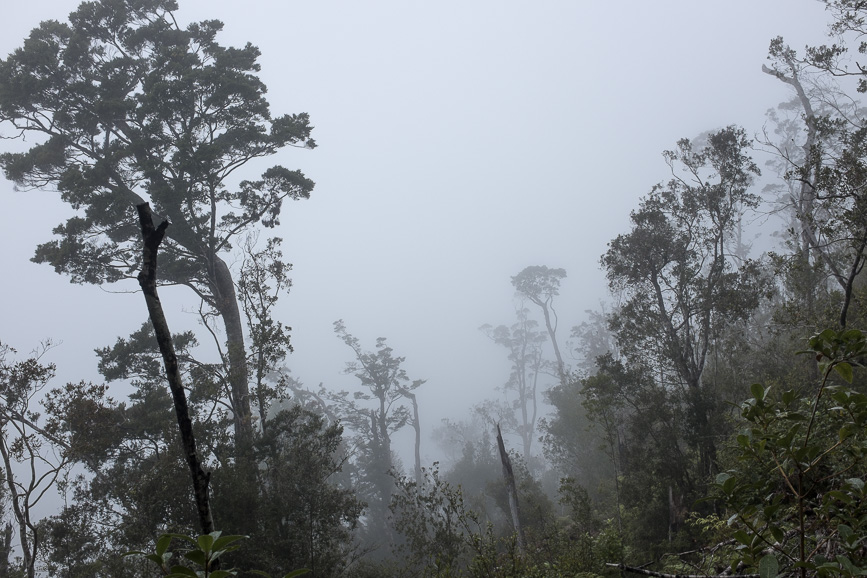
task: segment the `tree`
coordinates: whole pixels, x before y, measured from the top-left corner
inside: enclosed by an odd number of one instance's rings
[[[554,351],[557,363],[557,373],[561,384],[567,384],[567,371],[561,355],[556,336],[558,320],[553,304],[554,297],[558,296],[561,281],[566,277],[566,271],[562,269],[550,269],[546,266],[528,266],[517,275],[512,277],[512,283],[519,295],[528,299],[542,310],[546,326]]]
[[[113,346],[98,349],[99,369],[108,382],[125,380],[134,389],[127,400],[118,402],[107,396],[107,386],[89,389],[75,383],[53,390],[46,395],[46,414],[51,417],[52,431],[61,432],[69,439],[74,461],[87,472],[65,481],[65,505],[45,523],[47,558],[60,575],[92,575],[93,568],[99,568],[108,576],[123,575],[137,562],[132,559],[117,560],[116,553],[145,548],[163,531],[191,533],[199,522],[190,481],[190,471],[180,444],[177,420],[173,414],[173,399],[166,386],[161,354],[151,324],[147,323],[128,339],[118,339]],[[202,384],[191,377],[198,368],[191,361],[190,350],[197,343],[190,332],[172,335],[185,385],[192,385],[189,406],[197,443],[207,461],[207,468],[215,474],[211,489],[222,489],[227,481],[216,455],[230,463],[231,455],[222,439],[230,417],[221,418],[212,398],[201,395]],[[216,506],[221,523],[235,522],[229,513]],[[255,501],[247,504],[248,509],[255,507]]]
[[[22,561],[21,572],[29,578],[36,577],[36,561],[42,550],[42,538],[36,513],[40,503],[70,464],[70,453],[53,443],[52,436],[47,434],[43,420],[36,407],[49,381],[55,376],[55,366],[40,361],[50,344],[45,344],[25,361],[14,361],[9,358],[15,354],[15,350],[0,342],[0,456],[2,463],[0,473],[10,507]],[[8,555],[11,543],[13,524],[9,523],[4,530],[4,564],[9,571]]]
[[[750,143],[742,129],[731,126],[708,135],[703,142],[694,143],[687,139],[680,140],[676,150],[663,153],[674,177],[668,183],[655,186],[631,215],[632,230],[613,239],[601,260],[612,291],[622,295],[623,304],[610,320],[622,354],[635,361],[642,359],[654,364],[662,381],[685,387],[692,425],[694,447],[699,450],[701,469],[706,475],[714,472],[716,451],[711,423],[715,394],[702,380],[712,346],[725,328],[749,316],[769,289],[758,263],[737,257],[731,244],[743,211],[757,206],[759,198],[748,191],[753,177],[760,172],[748,153]]]
[[[360,448],[364,482],[370,490],[366,496],[369,509],[368,516],[374,526],[370,529],[372,535],[380,539],[389,532],[387,522],[388,509],[394,487],[391,435],[408,423],[413,423],[417,448],[415,470],[417,480],[421,481],[420,446],[420,426],[414,392],[425,380],[410,380],[402,366],[405,358],[394,355],[385,338],[376,339],[376,352],[364,351],[356,337],[348,333],[342,320],[334,322],[335,333],[353,351],[355,359],[347,363],[345,371],[356,376],[367,391],[355,392],[353,401],[347,400],[344,395],[338,401],[342,405],[341,412],[346,420],[360,436]],[[408,408],[401,402],[406,399],[412,400],[414,410],[411,416]],[[355,401],[372,401],[375,407],[364,407]]]
[[[487,324],[481,327],[491,340],[509,350],[508,358],[512,363],[510,377],[502,389],[514,392],[513,408],[520,416],[517,429],[522,441],[524,459],[530,464],[532,443],[536,437],[536,427],[538,411],[537,398],[538,382],[543,366],[542,346],[547,337],[536,329],[538,324],[533,320],[529,319],[527,310],[522,308],[517,311],[518,321],[509,328],[503,325],[493,328]]]
[[[462,488],[449,483],[440,477],[437,463],[432,468],[423,470],[423,478],[421,482],[403,477],[399,477],[396,485],[397,489],[390,506],[395,519],[395,529],[405,537],[405,542],[396,548],[395,554],[402,558],[407,569],[419,576],[458,574],[467,563],[474,546],[478,547],[484,538],[485,529],[479,515],[465,506]]]
[[[802,57],[779,36],[771,41],[769,52],[770,66],[763,66],[763,71],[791,87],[795,94],[795,103],[801,114],[796,125],[801,133],[793,135],[791,130],[786,131],[785,117],[773,116],[778,132],[785,140],[765,142],[782,160],[784,178],[789,184],[788,206],[795,216],[799,263],[803,268],[821,266],[843,293],[838,317],[840,326],[845,328],[856,279],[864,267],[867,244],[867,201],[863,193],[863,184],[867,175],[867,119],[859,98],[847,92],[840,82],[852,78],[857,81],[855,92],[867,92],[864,68],[859,64],[851,71],[845,64],[847,52],[845,37],[853,34],[858,40],[864,36],[865,7],[849,0],[829,1],[825,3],[835,16],[830,32],[841,41],[830,46],[808,47]],[[865,50],[863,42],[858,51],[863,54]]]
[[[606,506],[612,506],[606,500],[613,486],[614,502],[619,502],[618,479],[621,472],[623,431],[626,427],[626,414],[617,407],[619,400],[606,399],[604,403],[590,405],[585,384],[598,378],[594,376],[570,382],[567,388],[557,384],[545,394],[553,410],[540,424],[545,457],[560,473],[585,489],[589,495]],[[618,520],[620,516],[619,508],[611,507],[606,509]],[[604,361],[598,364],[604,368]]]
[[[278,225],[283,201],[307,198],[314,184],[300,173],[277,166],[267,169],[258,180],[233,181],[238,171],[255,159],[270,156],[286,146],[315,147],[307,114],[272,117],[265,96],[265,85],[257,78],[259,49],[249,44],[241,48],[224,48],[215,39],[223,24],[210,20],[179,27],[173,13],[178,7],[174,0],[104,0],[82,4],[65,23],[46,21],[31,33],[22,46],[0,63],[0,122],[11,136],[28,137],[35,143],[26,152],[0,154],[0,163],[7,177],[25,189],[52,187],[79,213],[53,230],[58,238],[37,247],[34,261],[50,264],[74,283],[112,283],[131,276],[140,264],[138,229],[132,207],[149,200],[157,218],[173,224],[163,247],[163,283],[188,286],[223,321],[237,452],[250,450],[253,433],[244,332],[232,274],[224,256],[238,236],[258,226],[269,228]]]
[[[352,489],[338,487],[334,479],[339,473],[346,458],[342,455],[343,427],[336,423],[327,425],[324,418],[297,405],[276,412],[269,420],[267,429],[257,444],[258,462],[265,471],[264,502],[268,504],[262,515],[262,530],[252,537],[256,544],[253,566],[268,569],[278,575],[300,568],[308,568],[314,577],[337,576],[348,563],[353,547],[352,535],[363,507]]]
[[[279,247],[282,242],[280,238],[268,239],[264,248],[256,249],[256,238],[248,238],[244,245],[245,260],[242,266],[238,287],[241,298],[250,336],[250,351],[255,403],[258,410],[259,424],[264,435],[268,422],[267,415],[271,401],[285,397],[287,377],[275,372],[292,350],[290,339],[290,328],[274,318],[272,313],[281,293],[288,291],[291,286],[289,275],[292,266],[282,260],[282,253]],[[276,375],[277,384],[272,385],[268,382]]]
[[[812,390],[789,389],[777,392],[758,383],[750,387],[751,397],[741,404],[743,429],[733,442],[734,461],[730,469],[716,477],[716,497],[727,507],[728,533],[733,539],[723,555],[725,565],[756,568],[765,575],[834,576],[856,576],[865,574],[863,545],[867,530],[867,488],[863,479],[867,456],[864,424],[867,420],[867,395],[851,387],[856,369],[860,369],[867,349],[867,338],[863,332],[852,329],[843,331],[825,330],[809,339],[809,351],[820,364],[820,376]]]

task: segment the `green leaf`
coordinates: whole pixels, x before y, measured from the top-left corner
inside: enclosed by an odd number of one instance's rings
[[[201,550],[191,550],[191,551],[184,553],[184,557],[188,559],[198,565],[204,568],[208,564],[209,558],[207,554]]]
[[[733,536],[736,541],[746,546],[750,546],[752,543],[752,539],[750,535],[746,531],[742,530],[737,530]]]
[[[775,525],[770,525],[769,530],[776,543],[782,543],[785,537],[785,533],[783,531],[779,526]]]
[[[841,555],[837,555],[835,559],[843,568],[846,571],[851,575],[856,575],[860,574],[860,569],[856,567],[848,557]]]
[[[171,572],[169,575],[170,578],[178,578],[190,576],[195,578],[199,578],[195,571],[192,570],[183,566],[175,566],[171,568]]]
[[[294,578],[311,572],[311,570],[306,568],[300,568],[302,569],[297,569],[286,574],[285,574],[283,578]]]
[[[845,362],[841,362],[834,365],[835,371],[839,374],[842,379],[851,384],[853,380],[853,369],[850,363]]]
[[[731,476],[723,481],[722,488],[723,492],[727,495],[731,495],[736,487],[737,482],[737,478]]]
[[[247,536],[241,535],[227,535],[218,537],[213,543],[211,549],[214,550],[222,550],[226,549],[229,545],[240,540],[247,538]]]
[[[761,578],[776,578],[779,571],[779,564],[776,558],[773,554],[764,555],[759,562],[758,567],[759,573]]]
[[[190,536],[184,534],[174,533],[168,533],[163,536],[168,536],[172,538],[177,538],[188,542],[194,546],[198,546],[196,539]]]
[[[755,383],[750,386],[750,391],[752,395],[756,400],[761,401],[765,400],[766,390],[760,383]]]
[[[166,551],[172,540],[172,536],[163,534],[157,541],[155,550],[158,555],[162,556]]]
[[[855,433],[854,428],[849,424],[845,424],[840,428],[838,436],[841,442],[850,437]]]
[[[863,332],[857,329],[850,329],[845,331],[840,335],[840,339],[844,341],[856,341],[863,338]]]
[[[826,502],[830,500],[838,500],[842,502],[847,505],[851,505],[854,501],[852,497],[847,493],[843,491],[839,490],[833,490],[827,492],[823,497],[823,502]]]
[[[844,540],[844,541],[849,542],[849,537],[852,536],[853,532],[852,528],[850,526],[843,524],[837,525],[837,530],[839,534]]]
[[[217,531],[209,534],[205,534],[198,536],[197,540],[197,544],[200,550],[206,553],[211,552],[215,540],[219,537],[220,533],[221,532]]]
[[[233,576],[237,574],[234,570],[218,570],[210,573],[208,578],[225,578],[229,576]]]
[[[155,554],[147,554],[143,556],[147,559],[151,561],[161,566],[162,566],[165,560],[162,556]]]

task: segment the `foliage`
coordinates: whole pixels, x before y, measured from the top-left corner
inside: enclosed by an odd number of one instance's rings
[[[513,410],[518,416],[517,431],[521,438],[523,447],[523,458],[530,463],[532,442],[536,439],[536,432],[538,412],[538,394],[540,374],[545,364],[541,348],[547,337],[537,329],[539,323],[529,318],[529,311],[523,308],[516,311],[518,320],[510,328],[503,325],[495,327],[484,325],[480,329],[485,332],[492,341],[508,350],[508,358],[512,365],[509,379],[502,387],[503,391],[514,393],[515,397],[512,401]]]
[[[142,556],[157,565],[167,578],[223,578],[236,575],[236,570],[219,568],[223,555],[241,548],[239,542],[246,537],[238,535],[224,535],[219,531],[194,537],[181,534],[165,534],[159,537],[156,543],[154,552],[150,553],[139,551],[128,552],[125,556]],[[170,561],[176,553],[168,549],[174,538],[193,546],[182,553],[187,564],[171,564]],[[294,578],[308,573],[309,569],[298,569],[285,574],[284,578]],[[270,577],[267,573],[255,570],[250,572],[261,576]]]
[[[0,479],[3,489],[0,493],[9,504],[11,519],[4,528],[3,566],[10,570],[19,571],[28,578],[35,578],[37,558],[42,552],[40,529],[37,523],[37,509],[58,478],[70,468],[72,458],[69,439],[57,432],[53,433],[49,420],[44,419],[38,410],[38,403],[55,372],[55,365],[42,363],[41,358],[51,346],[47,342],[28,358],[20,361],[14,360],[15,350],[4,343],[0,343],[0,459]],[[8,560],[14,527],[22,560],[18,568],[11,568]]]
[[[567,369],[562,357],[556,335],[558,324],[558,317],[553,305],[554,297],[559,296],[560,283],[567,275],[565,269],[552,269],[545,266],[528,266],[510,280],[519,295],[529,300],[542,310],[547,331],[555,354],[557,375],[562,385],[567,379]]]
[[[218,316],[225,327],[225,374],[230,385],[228,397],[239,456],[250,451],[253,429],[248,383],[247,353],[241,315],[231,271],[224,258],[240,234],[277,226],[284,201],[308,198],[314,184],[300,173],[277,165],[265,170],[260,179],[236,181],[237,171],[255,159],[267,157],[287,146],[314,147],[307,114],[272,117],[265,95],[266,88],[257,76],[259,51],[250,43],[241,48],[225,48],[216,41],[223,24],[214,20],[193,23],[183,29],[177,24],[175,0],[103,0],[84,3],[63,23],[51,19],[33,30],[22,46],[0,62],[0,124],[10,135],[34,142],[26,152],[0,154],[0,165],[9,179],[25,189],[52,187],[77,213],[54,230],[57,238],[36,248],[35,261],[49,264],[76,283],[109,283],[132,277],[141,264],[139,231],[133,207],[148,201],[159,218],[172,222],[161,252],[161,282],[188,286],[202,302],[203,322]]]
[[[266,428],[268,408],[272,402],[286,397],[285,382],[278,378],[276,387],[271,385],[269,378],[293,350],[290,341],[290,329],[274,317],[273,311],[281,294],[287,292],[291,286],[289,275],[292,266],[282,260],[281,238],[268,238],[264,248],[257,248],[255,235],[247,238],[243,248],[245,259],[241,268],[238,290],[247,322],[250,339],[250,368],[255,388],[253,393],[258,411],[259,425]]]
[[[404,477],[397,480],[397,491],[392,502],[396,527],[407,539],[396,551],[397,558],[404,561],[403,575],[441,577],[462,576],[497,578],[532,576],[542,578],[559,578],[584,573],[601,572],[601,562],[608,556],[618,560],[619,540],[606,528],[595,537],[571,524],[554,524],[552,513],[549,509],[542,514],[548,526],[531,513],[528,552],[524,557],[519,553],[512,533],[499,534],[491,523],[467,503],[461,485],[456,486],[441,478],[436,465],[425,471],[424,483],[420,484]],[[533,499],[525,469],[518,473],[522,479],[521,498],[525,513],[539,499]]]
[[[438,466],[436,462],[431,469],[424,468],[421,483],[402,476],[396,480],[396,491],[389,506],[394,518],[394,529],[405,537],[405,541],[397,547],[395,553],[415,575],[424,576],[454,575],[467,563],[475,543],[472,537],[485,532],[485,525],[475,512],[466,508],[460,486],[453,486],[440,477]]]
[[[286,572],[298,567],[308,567],[314,576],[338,576],[354,553],[352,533],[356,528],[363,506],[352,489],[338,485],[334,479],[339,475],[346,457],[342,451],[343,427],[338,423],[327,425],[323,417],[294,404],[289,408],[278,411],[269,420],[265,432],[257,443],[256,454],[262,473],[260,525],[251,537],[257,547],[243,553],[247,565],[269,568],[276,572]],[[215,504],[231,496],[236,487],[230,485],[215,490]]]
[[[558,385],[548,390],[546,395],[553,409],[550,415],[542,421],[541,428],[543,432],[544,452],[547,459],[560,473],[593,494],[599,500],[608,493],[610,481],[615,480],[620,467],[619,443],[622,438],[623,414],[615,416],[616,407],[602,404],[588,407],[585,395],[585,380],[573,380],[565,386]]]
[[[834,380],[852,383],[855,367],[860,367],[867,349],[867,337],[859,330],[826,330],[810,339],[809,350],[819,363],[821,379],[814,391],[786,390],[777,395],[760,384],[751,385],[752,398],[743,403],[741,411],[746,427],[737,437],[736,466],[716,477],[716,485],[723,502],[733,512],[728,521],[738,546],[730,555],[732,569],[741,564],[758,569],[763,576],[794,572],[804,576],[856,576],[867,572],[863,565],[863,541],[867,533],[867,491],[863,474],[867,463],[867,395]]]
[[[601,260],[612,290],[624,294],[624,304],[610,318],[622,352],[639,360],[644,351],[654,352],[661,369],[692,389],[699,388],[711,344],[727,324],[746,318],[757,306],[766,287],[758,263],[733,257],[738,248],[728,246],[745,210],[756,207],[759,199],[748,190],[754,176],[760,172],[748,153],[749,142],[742,128],[729,127],[707,136],[703,143],[681,138],[676,150],[663,153],[674,177],[668,183],[657,185],[631,215],[632,231],[615,237]]]
[[[334,332],[353,351],[355,359],[347,363],[345,372],[355,375],[365,390],[355,392],[351,401],[346,392],[330,396],[339,408],[338,415],[355,431],[358,442],[358,462],[360,466],[359,493],[367,504],[367,540],[377,543],[392,535],[388,519],[388,508],[394,488],[392,473],[395,467],[391,446],[391,435],[409,423],[414,426],[416,437],[416,479],[421,478],[420,447],[420,424],[414,391],[423,384],[425,380],[411,380],[402,366],[406,358],[395,355],[385,338],[376,339],[376,351],[365,351],[357,338],[348,333],[342,320],[334,322]],[[409,400],[413,408],[412,413],[403,401]]]

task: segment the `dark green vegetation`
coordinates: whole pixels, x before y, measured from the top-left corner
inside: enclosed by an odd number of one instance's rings
[[[664,154],[672,178],[651,188],[631,214],[629,230],[613,239],[600,261],[618,305],[574,327],[567,346],[557,316],[566,270],[532,265],[512,276],[517,302],[514,324],[482,327],[511,365],[502,398],[478,404],[466,421],[446,420],[435,432],[450,462],[422,464],[422,421],[416,393],[426,382],[408,377],[404,359],[381,337],[370,351],[338,320],[333,331],[348,348],[346,371],[360,382],[356,393],[308,389],[288,375],[289,328],[274,317],[277,301],[291,285],[279,238],[272,236],[285,201],[308,198],[314,184],[299,172],[273,165],[256,180],[236,180],[250,165],[289,146],[314,148],[307,114],[272,117],[258,73],[256,47],[225,48],[216,41],[222,24],[211,20],[178,28],[173,0],[106,0],[82,4],[66,24],[46,22],[0,65],[0,121],[11,136],[27,136],[28,151],[0,155],[5,175],[21,187],[53,188],[76,212],[33,257],[77,283],[109,284],[137,276],[145,261],[135,207],[148,200],[163,231],[156,274],[160,284],[186,286],[197,301],[203,330],[159,337],[151,322],[96,352],[104,382],[126,384],[132,393],[116,400],[103,383],[53,384],[55,368],[43,360],[49,344],[28,357],[0,345],[0,447],[4,526],[0,539],[0,576],[224,576],[265,571],[274,576],[426,576],[545,577],[644,574],[852,576],[867,574],[867,385],[863,369],[867,352],[867,285],[862,276],[867,240],[867,124],[857,103],[867,87],[864,67],[867,8],[851,0],[827,1],[835,44],[794,51],[780,38],[771,41],[768,76],[791,87],[794,100],[769,113],[769,132],[757,143],[735,125],[682,141]],[[786,218],[782,249],[755,256],[745,238],[751,216],[771,205]],[[405,468],[393,450],[393,435],[409,426],[414,434],[414,465]],[[768,153],[776,185],[759,194],[757,156]],[[158,339],[173,346],[181,388],[167,389],[166,366],[175,368]],[[192,446],[206,475],[194,494],[190,480]],[[178,401],[182,396],[191,425],[180,445]],[[46,517],[40,508],[59,491],[64,503]],[[204,491],[211,514],[200,511]]]

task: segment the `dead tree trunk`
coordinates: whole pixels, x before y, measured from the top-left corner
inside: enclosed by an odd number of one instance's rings
[[[511,516],[516,535],[518,554],[523,556],[526,542],[522,525],[520,519],[518,497],[516,484],[510,460],[505,448],[499,425],[497,423],[497,440],[502,467],[503,476],[507,489]]]
[[[167,377],[175,406],[184,454],[191,473],[194,495],[202,533],[207,535],[215,530],[209,503],[208,487],[209,483],[209,474],[202,469],[198,455],[185,393],[182,383],[180,371],[169,328],[157,293],[156,278],[157,252],[169,223],[165,220],[156,228],[154,228],[150,206],[145,202],[137,206],[143,241],[143,259],[142,270],[137,277],[144,295],[150,317],[164,362]]]

